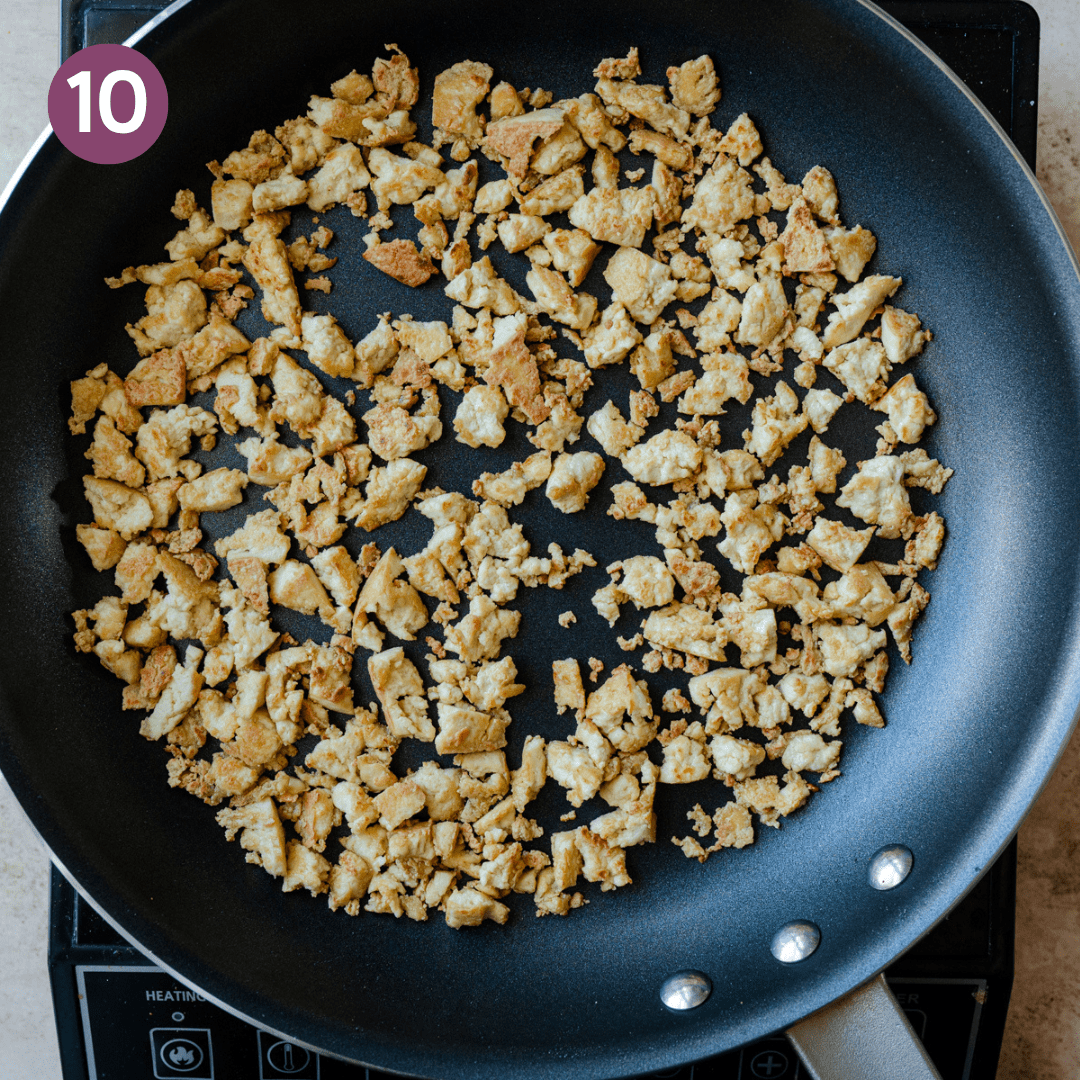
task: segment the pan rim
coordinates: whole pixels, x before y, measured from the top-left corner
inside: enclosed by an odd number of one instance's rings
[[[870,0],[857,0],[861,5],[881,18],[911,42],[943,72],[975,107],[999,137],[1031,185],[1065,248],[1068,260],[1076,277],[1080,282],[1080,259],[1069,243],[1059,219],[1035,175],[996,120],[955,73],[915,36]],[[155,962],[187,985],[197,989],[197,985],[162,962],[103,911],[93,899],[86,893],[42,839],[51,859],[65,876],[79,889],[80,894],[124,936]],[[994,854],[995,859],[1009,842],[1033,804],[1044,789],[1057,766],[1080,716],[1074,713],[1069,729],[1054,754],[1053,763],[1031,795],[1020,818]],[[17,184],[52,132],[51,127],[46,127],[11,178],[0,198],[0,212],[2,212]],[[188,6],[190,0],[178,0],[125,41],[129,46],[139,41],[175,13]],[[206,995],[227,1012],[269,1031],[276,1031],[252,1020],[244,1013],[211,995]],[[977,882],[977,877],[938,918],[934,924],[946,916]],[[909,947],[933,927],[929,928],[910,942]],[[320,1048],[310,1047],[330,1056],[338,1056]],[[303,1046],[312,1046],[299,1040],[292,1040]],[[35,835],[42,836],[31,822]]]

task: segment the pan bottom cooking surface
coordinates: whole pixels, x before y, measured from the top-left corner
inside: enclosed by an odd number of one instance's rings
[[[312,1052],[257,1029],[204,1001],[122,939],[54,869],[52,874],[50,969],[65,1080],[145,1080],[149,1077],[197,1080],[393,1080],[390,1074],[345,1063]],[[1013,972],[1016,848],[1015,840],[980,883],[941,925],[886,971],[886,979],[945,1080],[991,1080],[996,1070]],[[673,1080],[794,1080],[807,1075],[785,1037],[779,1035],[693,1065],[648,1075]]]

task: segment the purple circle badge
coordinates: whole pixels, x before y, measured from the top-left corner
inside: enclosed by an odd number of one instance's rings
[[[48,115],[54,131],[65,147],[84,160],[100,164],[115,164],[128,161],[140,155],[153,145],[163,129],[168,113],[168,92],[160,73],[151,60],[135,50],[122,45],[102,44],[79,50],[65,61],[53,78],[48,95]]]

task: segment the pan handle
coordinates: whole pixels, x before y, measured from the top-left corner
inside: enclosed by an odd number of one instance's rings
[[[888,986],[880,973],[876,978],[787,1029],[786,1034],[813,1080],[942,1080]]]

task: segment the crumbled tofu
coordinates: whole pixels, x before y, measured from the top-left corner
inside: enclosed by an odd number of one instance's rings
[[[876,250],[876,239],[873,234],[859,226],[849,229],[839,226],[823,230],[836,271],[850,283],[857,282],[865,266]]]
[[[875,309],[882,305],[883,301],[894,294],[902,283],[901,279],[882,275],[873,275],[864,279],[844,293],[834,293],[832,299],[837,309],[835,313],[831,314],[823,335],[823,342],[826,348],[833,348],[853,340],[861,331],[865,323]]]
[[[227,839],[232,840],[237,832],[241,832],[240,844],[243,849],[249,852],[248,860],[262,867],[274,877],[284,877],[287,865],[285,835],[273,798],[265,797],[236,809],[221,810],[217,815],[217,820],[225,829]]]
[[[663,431],[625,452],[621,459],[623,467],[639,482],[654,485],[669,484],[693,475],[701,466],[703,458],[702,448],[683,431]]]
[[[921,322],[917,316],[897,308],[886,305],[881,317],[881,341],[890,364],[897,365],[905,363],[922,350],[929,336],[921,327]]]
[[[858,562],[874,534],[875,529],[855,530],[837,521],[819,517],[806,538],[806,542],[821,558],[830,567],[843,573],[847,572]]]
[[[408,641],[415,640],[415,634],[428,622],[428,613],[418,592],[406,581],[400,580],[404,567],[394,548],[390,547],[369,574],[357,599],[356,614],[374,615],[385,628],[397,638]]]
[[[758,496],[755,491],[736,491],[727,496],[721,518],[726,530],[726,538],[718,545],[718,549],[740,573],[751,574],[765,551],[783,536],[785,518],[771,504],[756,505]]]
[[[644,429],[634,424],[628,424],[613,401],[609,400],[603,407],[589,417],[586,427],[589,433],[601,446],[606,454],[612,457],[619,457],[638,442],[644,436]]]
[[[720,153],[711,167],[697,184],[691,206],[684,212],[682,226],[684,232],[697,227],[707,234],[723,234],[734,228],[738,223],[752,217],[755,211],[756,201],[752,186],[753,177],[730,158]]]
[[[563,129],[565,121],[562,112],[553,108],[545,108],[515,116],[507,116],[491,122],[487,128],[484,141],[486,145],[506,160],[506,170],[513,179],[521,180],[527,172],[535,143],[555,135]]]
[[[598,63],[594,91],[553,103],[552,92],[492,83],[492,67],[464,59],[434,76],[431,146],[417,140],[420,73],[393,44],[365,76],[355,69],[309,100],[308,110],[211,165],[210,216],[189,189],[176,192],[168,261],[126,267],[107,287],[144,286],[145,314],[125,328],[136,348],[125,379],[101,363],[72,383],[71,434],[90,433],[84,486],[94,521],[75,530],[96,571],[112,570],[116,594],[73,613],[75,646],[121,680],[123,709],[142,709],[141,735],[166,742],[169,782],[218,807],[218,821],[286,890],[328,894],[330,908],[426,919],[437,908],[453,928],[509,919],[509,893],[533,894],[537,915],[565,914],[585,903],[580,879],[607,891],[630,884],[626,850],[655,841],[659,785],[715,782],[732,788],[735,801],[687,813],[694,835],[671,838],[690,859],[753,843],[752,814],[772,828],[839,773],[841,715],[881,728],[888,634],[910,664],[914,623],[930,599],[914,575],[937,565],[946,529],[940,514],[912,512],[907,488],[938,494],[953,472],[916,445],[937,416],[912,376],[888,377],[933,340],[916,315],[888,305],[902,278],[863,273],[878,244],[870,230],[840,224],[836,180],[820,165],[794,185],[774,166],[747,111],[721,130],[709,119],[721,97],[715,66],[707,55],[667,69],[667,86],[644,84],[637,48]],[[602,455],[565,449],[587,431],[641,485],[672,485],[668,503],[651,503],[636,482],[614,483],[608,517],[652,525],[659,551],[629,550],[607,566],[608,584],[582,579],[595,609],[613,628],[624,615],[641,623],[615,640],[652,676],[665,669],[662,730],[644,677],[588,656],[589,691],[576,658],[553,661],[554,707],[568,725],[553,742],[526,731],[518,769],[505,756],[531,667],[531,657],[503,655],[523,625],[522,588],[561,588],[597,561],[587,550],[533,552],[527,524],[507,515],[538,485],[563,513],[580,513],[603,477]],[[330,227],[295,220],[301,206],[319,215],[340,204],[364,224],[367,264],[415,289],[441,270],[454,315],[445,322],[383,312],[354,346],[334,313],[302,310],[299,297],[331,291]],[[768,472],[807,427],[823,434],[843,402],[885,413],[876,453],[836,492],[851,451],[810,437],[806,461]],[[551,776],[575,810],[599,795],[611,810],[534,848],[546,827],[524,815]],[[420,490],[428,470],[409,455],[438,453],[444,392],[454,393],[455,456],[484,463],[447,473],[472,491]],[[587,399],[596,370],[629,360],[629,411]],[[284,608],[322,620],[322,638],[301,643],[271,625]],[[257,294],[273,333],[250,340],[232,322]],[[743,448],[721,448],[723,414],[752,405]],[[404,519],[387,550],[356,536],[400,520],[414,504],[434,529]],[[246,507],[222,537],[212,516],[250,501],[255,483],[274,508]],[[412,208],[418,236],[386,240],[394,205]],[[610,297],[579,291],[605,243],[614,245],[601,275]],[[788,349],[798,357],[793,380],[767,390],[750,379],[779,372]],[[355,649],[364,649],[372,703],[354,701]],[[470,247],[473,226],[481,252],[500,240],[507,279]],[[710,536],[737,576],[729,581],[702,549]],[[620,184],[620,151],[650,156]],[[476,150],[506,175],[481,187]],[[868,525],[857,531],[830,516],[829,499]],[[336,863],[323,854],[334,828],[347,829]],[[815,387],[822,368],[839,379],[847,395]],[[871,537],[897,550],[865,561]],[[560,356],[560,338],[582,350],[584,362]],[[427,648],[427,686],[410,650]],[[186,402],[211,389],[213,412]],[[376,290],[398,288],[361,267]],[[779,758],[783,777],[756,771]],[[559,626],[578,621],[572,597]],[[233,443],[247,469],[227,460]],[[294,760],[302,736],[315,744]]]
[[[589,234],[594,240],[639,249],[652,222],[653,202],[651,191],[647,188],[623,188],[594,188],[575,202],[568,214],[571,225]]]
[[[752,416],[753,426],[745,442],[745,449],[756,456],[765,466],[771,465],[783,452],[791,441],[804,430],[808,422],[807,416],[800,411],[800,402],[794,391],[782,380],[777,382],[774,397],[759,398],[754,407]]]
[[[903,486],[904,465],[900,457],[884,455],[859,464],[859,470],[843,488],[836,502],[864,522],[878,527],[878,536],[888,539],[910,535],[913,528],[912,515],[907,489]]]
[[[916,444],[921,438],[926,426],[935,423],[937,418],[924,393],[918,389],[912,374],[906,374],[872,405],[876,411],[887,413],[891,427],[900,441],[910,444]]]
[[[804,398],[803,409],[810,425],[816,433],[821,434],[828,430],[828,424],[843,403],[843,398],[827,389],[810,389]]]
[[[457,440],[475,448],[481,446],[498,447],[507,435],[502,423],[509,412],[509,406],[498,387],[478,385],[471,388],[464,396],[455,415],[453,425],[457,435]]]
[[[756,775],[756,767],[764,761],[766,756],[764,748],[757,744],[744,739],[739,739],[723,733],[713,737],[709,744],[709,749],[718,774],[731,777],[740,781]]]
[[[541,241],[544,236],[551,230],[551,226],[543,217],[524,214],[511,214],[497,224],[497,231],[500,241],[508,252],[513,253],[522,251]]]
[[[617,363],[626,357],[635,346],[643,340],[643,336],[637,328],[623,304],[617,300],[603,311],[600,317],[584,338],[584,353],[590,368],[597,368]]]
[[[435,272],[435,267],[426,253],[418,251],[414,242],[410,240],[397,239],[390,242],[377,244],[368,249],[362,257],[374,267],[403,284],[415,288],[424,284]]]
[[[535,264],[526,275],[526,282],[532,292],[538,306],[554,320],[577,330],[585,330],[591,325],[597,309],[595,298],[586,293],[573,293],[564,278],[557,272]]]
[[[473,493],[479,497],[505,506],[518,505],[523,501],[525,494],[548,479],[552,468],[550,452],[542,451],[530,456],[522,462],[516,460],[509,470],[499,474],[483,473],[478,480],[473,482]]]
[[[308,564],[288,559],[268,575],[269,596],[272,602],[308,615],[325,612],[332,612],[333,608],[326,591],[313,570]]]
[[[681,784],[697,782],[710,776],[712,766],[704,743],[690,738],[685,735],[679,735],[664,745],[663,750],[664,755],[659,777],[660,783],[671,784]]]
[[[873,404],[885,391],[884,379],[888,371],[888,361],[882,344],[863,337],[832,349],[826,354],[823,363],[859,400],[867,404]]]
[[[721,91],[712,59],[707,55],[702,55],[696,59],[668,69],[666,74],[671,88],[672,101],[679,108],[699,117],[705,116],[713,111],[721,96]]]
[[[419,673],[411,661],[406,658],[401,646],[377,654],[368,658],[368,668],[373,688],[383,708],[389,732],[396,738],[415,738],[424,742],[434,742],[436,731],[428,715],[427,700]]]
[[[262,291],[262,313],[267,320],[284,327],[288,337],[281,343],[297,347],[301,344],[301,307],[286,246],[281,240],[275,237],[261,236],[251,242],[243,256],[243,263]]]
[[[93,511],[95,523],[99,527],[113,531],[126,541],[137,534],[150,527],[153,520],[153,513],[149,501],[145,495],[118,482],[87,475],[83,479],[84,491]]]
[[[815,631],[822,658],[823,669],[833,677],[848,677],[855,674],[861,664],[868,660],[887,643],[885,631],[873,631],[863,624],[849,625],[825,623],[817,626]]]
[[[764,273],[747,291],[742,301],[740,319],[735,338],[740,344],[767,347],[785,327],[789,312],[789,307],[780,276],[773,273]]]
[[[547,233],[542,238],[543,245],[551,255],[555,269],[565,274],[571,287],[576,288],[583,282],[596,256],[601,250],[600,244],[594,243],[588,232],[579,228],[571,230],[558,229]]]
[[[489,257],[486,256],[455,276],[445,288],[445,294],[457,303],[469,308],[488,308],[493,314],[503,316],[514,314],[521,308],[519,298],[510,285],[496,274]]]
[[[606,265],[603,276],[612,290],[614,299],[638,322],[651,323],[675,296],[679,284],[672,278],[670,268],[631,246],[619,248]]]
[[[679,400],[678,409],[681,413],[695,415],[720,415],[725,413],[724,404],[731,399],[745,405],[754,391],[749,379],[749,370],[746,360],[737,353],[723,353],[714,357],[705,372]]]
[[[450,893],[445,902],[445,914],[447,925],[456,929],[467,926],[479,926],[486,918],[503,925],[509,916],[510,909],[496,900],[472,888],[464,887]]]
[[[806,718],[812,718],[829,694],[829,683],[821,674],[807,675],[797,672],[789,672],[780,681],[778,685],[780,691],[791,708],[800,710]]]
[[[481,118],[477,116],[476,109],[488,93],[493,70],[490,66],[472,61],[461,61],[436,76],[433,90],[432,125],[452,135],[462,137],[470,147],[478,146],[483,134]]]
[[[177,492],[179,503],[183,510],[196,513],[209,512],[219,512],[239,504],[243,498],[242,493],[248,482],[248,475],[240,470],[219,468],[203,475],[183,485]]]
[[[554,506],[564,513],[574,513],[583,509],[588,501],[588,492],[599,482],[604,470],[604,461],[599,455],[589,452],[582,452],[574,454],[560,454],[554,463],[545,488],[545,493]]]

